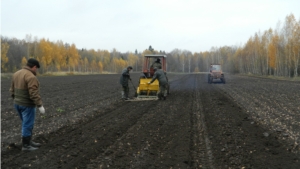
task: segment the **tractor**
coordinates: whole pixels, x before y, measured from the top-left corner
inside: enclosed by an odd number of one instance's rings
[[[146,84],[151,81],[154,74],[154,67],[157,67],[152,63],[154,63],[159,60],[160,60],[161,68],[165,73],[166,75],[166,55],[156,54],[154,55],[144,55],[144,59],[142,71],[139,81],[139,86],[137,87],[135,95],[137,101],[138,100],[158,100],[158,96],[157,95],[159,91],[159,81],[156,79],[152,84],[148,85],[150,84]],[[167,92],[169,95],[169,92],[170,86],[168,82]]]
[[[210,83],[210,84],[214,82],[215,79],[219,80],[223,83],[225,84],[226,83],[224,73],[222,71],[221,65],[219,64],[212,64],[211,63],[209,72],[208,77],[208,83]]]

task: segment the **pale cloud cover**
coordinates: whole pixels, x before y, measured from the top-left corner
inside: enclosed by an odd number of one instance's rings
[[[65,43],[73,43],[79,48],[109,50],[115,48],[121,52],[133,52],[137,49],[140,52],[146,49],[151,45],[154,49],[169,52],[176,48],[196,52],[210,50],[211,47],[215,47],[239,45],[243,44],[258,31],[262,32],[270,28],[275,29],[278,22],[284,22],[286,16],[293,13],[298,21],[300,16],[300,0],[241,0],[1,0],[1,35],[5,37],[23,39],[29,34],[40,39],[45,38],[55,42],[60,39]]]

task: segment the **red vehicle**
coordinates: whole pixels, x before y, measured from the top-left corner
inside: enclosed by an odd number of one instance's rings
[[[210,83],[210,84],[214,82],[214,80],[219,80],[223,83],[225,84],[225,77],[220,64],[212,64],[211,63],[209,72],[208,77],[208,83]]]
[[[144,57],[143,70],[143,74],[148,78],[152,78],[154,74],[154,67],[152,66],[154,62],[158,59],[159,59],[161,64],[161,68],[165,73],[166,71],[166,55],[145,55]]]

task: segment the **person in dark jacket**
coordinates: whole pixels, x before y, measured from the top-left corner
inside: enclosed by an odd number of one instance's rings
[[[122,99],[128,100],[129,99],[128,94],[129,96],[129,89],[128,80],[131,80],[129,72],[133,69],[132,66],[128,66],[127,68],[123,69],[120,79],[120,83],[122,86]]]
[[[32,131],[34,126],[36,111],[36,105],[41,113],[44,114],[45,112],[41,98],[39,90],[39,82],[36,76],[37,69],[40,68],[39,62],[36,59],[30,58],[27,63],[27,65],[18,71],[13,74],[11,86],[9,90],[14,101],[14,107],[18,113],[22,122],[22,151],[30,151],[37,150],[41,143],[36,143],[32,141]]]
[[[162,67],[162,65],[159,58],[157,58],[157,60],[150,66],[153,68],[157,67],[156,68]]]
[[[159,82],[159,87],[160,89],[157,95],[158,95],[158,98],[161,99],[166,100],[167,92],[167,90],[168,80],[167,80],[165,72],[161,69],[158,69],[156,66],[154,69],[155,72],[153,77],[151,81],[147,83],[149,84],[153,83],[157,78]]]

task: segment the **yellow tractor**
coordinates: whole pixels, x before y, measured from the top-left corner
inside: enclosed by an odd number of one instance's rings
[[[156,79],[153,83],[149,84],[147,83],[151,81],[154,74],[154,68],[160,66],[163,71],[166,72],[166,55],[161,55],[157,54],[155,55],[145,55],[144,57],[144,61],[143,66],[142,73],[139,80],[139,85],[135,94],[136,98],[135,100],[158,100],[158,98],[157,94],[159,91],[159,81]],[[167,91],[169,94],[169,86],[168,84]]]

